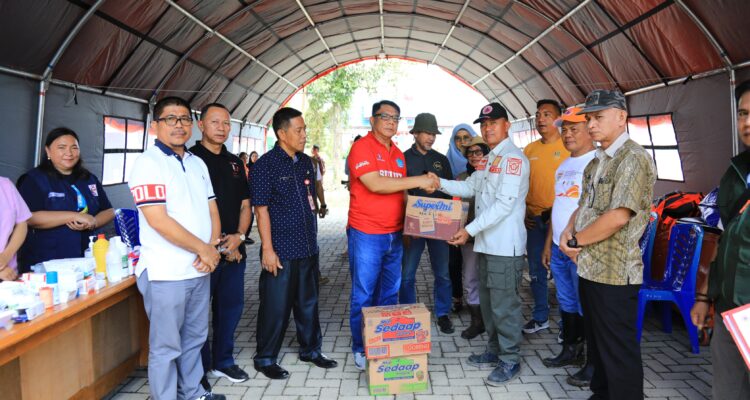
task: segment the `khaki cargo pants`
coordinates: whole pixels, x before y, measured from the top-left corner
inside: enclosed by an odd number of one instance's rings
[[[524,256],[511,257],[497,256],[479,253],[479,290],[480,306],[483,320],[489,339],[487,347],[488,351],[499,356],[501,360],[507,363],[516,363],[520,362],[519,352],[522,339],[522,324],[521,303],[518,291],[522,276],[522,272],[526,267],[526,262]]]

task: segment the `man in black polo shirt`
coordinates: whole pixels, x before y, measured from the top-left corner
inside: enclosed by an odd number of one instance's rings
[[[223,143],[230,137],[230,114],[226,107],[216,102],[203,107],[198,125],[202,133],[202,139],[189,150],[203,160],[207,166],[219,210],[222,233],[222,242],[219,249],[222,255],[220,263],[211,275],[211,281],[213,342],[211,346],[207,340],[202,349],[203,367],[209,377],[224,377],[233,382],[242,382],[250,378],[247,373],[235,364],[233,356],[234,344],[234,334],[244,307],[245,235],[250,223],[250,209],[249,192],[243,161],[227,150]],[[203,386],[209,385],[204,377]]]
[[[254,368],[270,379],[285,379],[290,374],[278,364],[278,356],[288,324],[290,313],[294,312],[300,360],[312,363],[321,368],[334,368],[338,364],[321,353],[322,339],[318,311],[319,264],[317,238],[317,222],[315,214],[315,175],[310,157],[303,153],[306,141],[306,126],[301,112],[292,108],[281,108],[274,115],[272,120],[273,128],[278,140],[275,146],[255,163],[251,174],[252,200],[258,223],[258,229],[261,239],[261,263],[263,270],[260,275],[259,288],[260,305],[257,321],[257,352],[254,358]]]
[[[404,304],[416,303],[415,279],[417,267],[425,246],[427,245],[435,281],[434,283],[435,313],[440,331],[447,334],[453,333],[454,329],[449,317],[451,309],[452,293],[452,286],[449,273],[449,250],[448,245],[445,241],[415,237],[405,240],[401,286],[399,293],[399,303]],[[438,128],[435,116],[429,113],[421,113],[416,116],[414,126],[410,132],[414,135],[415,142],[411,148],[404,152],[406,162],[407,176],[418,176],[431,172],[444,179],[453,179],[452,171],[447,157],[432,149],[436,136],[441,133]],[[451,199],[448,195],[439,191],[429,194],[421,189],[409,189],[409,195]]]

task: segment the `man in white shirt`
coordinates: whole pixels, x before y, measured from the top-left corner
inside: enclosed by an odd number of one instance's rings
[[[136,271],[138,288],[143,296],[145,309],[150,322],[148,376],[152,399],[224,400],[225,396],[213,394],[200,386],[204,374],[200,351],[207,338],[210,279],[209,274],[217,267],[220,257],[216,247],[221,230],[218,209],[205,162],[184,148],[191,135],[192,121],[190,104],[178,97],[165,97],[155,105],[152,126],[158,136],[155,145],[142,154],[136,161],[130,176],[129,186],[139,213],[141,255]]]
[[[469,356],[468,364],[482,368],[495,368],[486,380],[487,384],[495,386],[504,385],[520,375],[520,345],[522,334],[518,327],[522,325],[521,305],[518,288],[525,265],[526,229],[524,223],[526,205],[525,200],[529,186],[529,161],[520,149],[514,145],[508,136],[509,122],[506,110],[498,103],[492,103],[483,107],[479,117],[474,123],[480,123],[482,137],[491,150],[473,174],[464,181],[451,181],[440,178],[440,190],[451,195],[466,198],[475,197],[475,219],[455,235],[448,243],[454,245],[462,245],[471,237],[475,238],[474,251],[479,254],[479,293],[482,316],[489,339],[486,351],[482,354]]]
[[[577,114],[582,110],[578,107],[572,107],[567,110],[554,123],[561,128],[561,137],[565,149],[570,152],[570,157],[563,161],[555,172],[555,197],[552,209],[551,225],[548,230],[542,256],[542,263],[552,274],[555,280],[556,291],[562,322],[563,349],[557,356],[542,360],[546,367],[559,368],[568,365],[580,365],[583,361],[584,324],[578,291],[577,265],[559,249],[560,237],[572,214],[577,208],[581,193],[584,169],[595,156],[595,146],[592,138],[589,134],[585,116]],[[590,361],[592,357],[586,357],[586,366],[568,379],[568,383],[577,386],[587,386],[593,374],[593,365]]]

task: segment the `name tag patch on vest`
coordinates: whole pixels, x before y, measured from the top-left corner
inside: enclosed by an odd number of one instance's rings
[[[48,194],[48,198],[63,198],[65,197],[65,193],[57,192],[49,192]]]
[[[489,172],[492,173],[500,173],[501,171],[501,167],[499,166],[502,160],[502,156],[497,156],[493,161],[490,167]]]

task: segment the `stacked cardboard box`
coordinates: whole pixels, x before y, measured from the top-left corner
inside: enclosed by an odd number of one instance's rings
[[[371,395],[387,395],[425,391],[428,387],[427,356],[431,350],[430,313],[422,303],[403,305],[383,306],[363,308],[363,333],[366,355],[368,360],[367,375]]]

